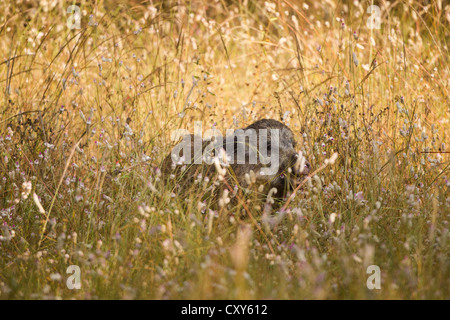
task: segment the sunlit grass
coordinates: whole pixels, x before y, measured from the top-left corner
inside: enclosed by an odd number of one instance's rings
[[[272,2],[250,1],[166,1],[162,3],[105,1],[97,7],[86,1],[77,2],[82,14],[80,29],[69,29],[67,8],[72,2],[40,1],[39,5],[29,2],[6,1],[0,4],[0,90],[0,299],[56,298],[71,299],[311,299],[397,299],[450,298],[449,225],[450,206],[449,177],[449,58],[448,47],[450,6],[441,1],[381,2],[381,30],[367,28],[369,1],[281,1]],[[282,121],[294,131],[300,148],[316,170],[336,151],[340,157],[306,183],[284,210],[268,211],[249,194],[244,203],[233,201],[219,210],[210,203],[205,181],[201,177],[181,198],[176,192],[177,176],[163,184],[159,167],[175,142],[170,140],[173,130],[181,128],[194,132],[193,121],[201,121],[203,131],[213,127],[221,130],[241,128],[263,117]],[[72,264],[81,267],[81,290],[68,290],[66,269]],[[381,272],[381,290],[369,290],[366,285],[369,265],[379,265]]]

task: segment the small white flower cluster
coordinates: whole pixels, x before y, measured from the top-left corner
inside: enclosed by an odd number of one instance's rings
[[[228,157],[227,159],[226,151],[222,148],[219,152],[218,156],[217,156],[213,159],[214,163],[215,166],[218,173],[218,179],[221,181],[223,181],[227,171],[221,166],[229,166]]]
[[[155,211],[155,208],[151,208],[145,204],[143,205],[138,206],[138,211],[141,216],[145,218],[149,218],[150,217],[150,213]]]
[[[22,190],[21,196],[23,200],[26,200],[31,192],[32,187],[32,183],[30,181],[22,183],[22,187],[23,191]]]
[[[305,166],[306,162],[306,158],[303,155],[302,151],[299,151],[298,154],[296,162],[294,165],[294,168],[295,172],[299,173],[299,174],[303,173]]]
[[[338,157],[338,153],[335,152],[330,158],[325,160],[325,164],[328,165],[333,165]]]
[[[248,186],[250,186],[255,183],[256,183],[256,176],[253,170],[250,170],[250,173],[245,173],[244,177],[246,182]]]
[[[129,141],[130,139],[130,137],[132,137],[134,133],[133,132],[133,131],[130,126],[126,123],[124,124],[125,132],[124,131],[123,135],[125,138],[125,139]]]
[[[228,195],[229,195],[229,190],[227,189],[226,188],[223,192],[222,196],[219,200],[219,206],[222,207],[226,206],[230,201],[230,199]]]
[[[271,188],[267,196],[267,200],[266,198],[267,203],[272,204],[274,204],[273,194],[277,193],[277,189],[275,188]]]
[[[9,241],[13,238],[15,237],[15,231],[11,229],[7,228],[9,227],[4,227],[3,230],[3,234],[5,235],[0,235],[0,241]]]

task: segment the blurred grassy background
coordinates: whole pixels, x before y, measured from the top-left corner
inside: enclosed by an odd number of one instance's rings
[[[46,298],[83,299],[183,298],[318,299],[398,299],[449,298],[449,140],[449,38],[450,6],[443,1],[202,1],[6,1],[1,3],[0,32],[0,102],[0,295],[2,299]],[[169,136],[174,129],[185,128],[193,132],[193,121],[202,121],[203,130],[240,128],[262,118],[274,118],[290,125],[314,169],[335,152],[339,152],[338,162],[313,178],[284,212],[267,212],[248,194],[247,204],[262,231],[249,219],[241,216],[242,204],[213,211],[205,196],[208,183],[199,178],[187,200],[172,193],[178,177],[170,184],[161,183],[159,165],[174,143]],[[70,291],[66,285],[68,265],[78,265],[81,269],[82,289]],[[378,265],[381,270],[381,290],[368,290],[366,285],[368,265]],[[80,29],[69,29],[67,7],[72,4],[81,8]],[[380,29],[368,29],[368,7],[373,4],[380,6]]]

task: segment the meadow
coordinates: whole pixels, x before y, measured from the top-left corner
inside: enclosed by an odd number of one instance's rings
[[[240,0],[118,1],[13,1],[0,2],[0,272],[0,299],[450,299],[450,166],[450,71],[449,67],[450,5],[443,0],[353,1]],[[207,184],[222,180],[205,181],[201,176],[182,198],[176,192],[177,175],[167,184],[161,177],[160,165],[175,143],[171,134],[179,128],[194,132],[194,121],[202,121],[202,130],[240,128],[265,117],[281,121],[290,127],[315,172],[282,208],[274,209],[255,200],[241,185],[234,188],[240,192],[223,196],[223,204],[240,194],[240,199],[216,209],[207,199]],[[379,269],[380,283],[369,278]],[[334,163],[325,162],[336,152],[338,156]]]

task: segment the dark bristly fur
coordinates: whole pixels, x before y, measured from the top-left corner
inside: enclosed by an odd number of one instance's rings
[[[293,133],[287,126],[280,122],[272,119],[264,119],[255,122],[242,130],[254,129],[257,134],[257,146],[252,146],[249,141],[245,149],[245,164],[237,164],[236,161],[230,163],[226,177],[228,184],[232,187],[237,186],[241,188],[249,187],[244,176],[252,171],[256,179],[255,186],[264,185],[262,195],[265,197],[272,188],[276,188],[277,192],[272,195],[275,198],[282,199],[288,191],[292,190],[299,178],[310,171],[310,164],[306,161],[305,167],[302,173],[295,172],[293,167],[297,160],[298,152],[295,150],[296,144]],[[204,164],[174,165],[170,153],[164,160],[162,166],[163,179],[166,181],[175,181],[176,185],[174,191],[183,197],[187,196],[189,192],[195,192],[195,182],[198,176],[207,177],[212,181],[217,174],[214,164],[210,165]],[[273,175],[261,175],[261,169],[266,166],[261,163],[258,156],[256,164],[249,164],[249,149],[253,147],[259,152],[260,129],[267,129],[267,141],[271,142],[271,129],[278,129],[280,134],[279,145],[279,168],[277,173]],[[190,135],[191,143],[191,163],[193,163],[194,153],[194,135]],[[236,160],[237,146],[238,140],[234,136],[234,155]],[[229,151],[226,139],[224,139],[223,146],[225,150]],[[203,141],[202,147],[203,151],[210,141]],[[224,190],[218,186],[217,190]],[[215,193],[220,196],[220,191]],[[182,152],[179,156],[184,156]]]

